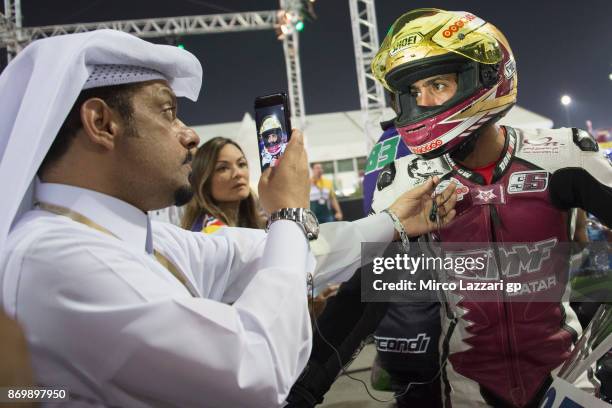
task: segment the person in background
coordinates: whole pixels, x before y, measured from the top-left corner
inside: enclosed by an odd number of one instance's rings
[[[331,222],[335,220],[342,221],[343,215],[335,194],[333,186],[333,181],[323,177],[323,171],[321,163],[311,163],[311,179],[310,202],[310,208],[317,217],[319,223]]]
[[[265,219],[261,212],[256,196],[250,187],[249,172],[249,166],[241,147],[231,139],[223,137],[215,137],[199,147],[194,157],[192,165],[193,169],[191,183],[195,194],[187,205],[181,221],[181,226],[186,229],[208,233],[212,233],[224,226],[233,226],[259,229],[265,227]]]
[[[181,222],[181,226],[192,231],[210,234],[225,226],[231,226],[264,229],[266,218],[260,209],[256,196],[249,186],[249,172],[248,163],[241,147],[233,140],[223,137],[215,137],[198,148],[192,163],[193,170],[191,180],[192,187],[195,193],[192,199],[187,205]],[[309,308],[313,317],[317,316],[324,310],[328,297],[336,295],[338,284],[331,284],[309,302]]]

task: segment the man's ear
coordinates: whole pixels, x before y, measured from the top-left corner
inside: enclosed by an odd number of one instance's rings
[[[121,131],[122,125],[118,114],[107,105],[106,102],[99,98],[92,98],[85,101],[82,105],[80,111],[80,115],[84,133],[90,142],[105,149],[112,150],[114,147],[118,136]]]

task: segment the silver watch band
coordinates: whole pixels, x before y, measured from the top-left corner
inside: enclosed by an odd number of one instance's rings
[[[311,214],[309,209],[304,208],[283,208],[276,211],[271,214],[266,226],[266,231],[268,230],[273,222],[280,220],[286,220],[295,222],[302,230],[308,240],[312,240],[318,238],[318,224],[314,215],[310,218],[314,219],[315,224],[313,227],[312,221],[308,222],[307,218],[309,213]]]
[[[398,232],[402,243],[402,246],[405,252],[408,253],[410,249],[410,243],[408,235],[403,225],[397,216],[389,209],[386,209],[381,212],[387,213],[392,220],[394,225],[395,230]]]
[[[283,208],[279,210],[272,213],[270,217],[268,225],[275,221],[282,220],[289,220],[298,222],[302,222],[302,215],[298,208]]]

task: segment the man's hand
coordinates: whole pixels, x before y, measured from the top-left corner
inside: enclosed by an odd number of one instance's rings
[[[430,216],[433,204],[432,195],[436,186],[440,181],[437,176],[427,180],[424,184],[406,192],[399,197],[389,208],[399,219],[402,223],[406,232],[410,236],[418,236],[430,232],[446,225],[452,221],[456,214],[454,207],[456,203],[455,183],[451,183],[442,193],[437,195],[436,199],[439,224],[435,219],[431,221]]]
[[[262,174],[258,186],[260,202],[262,206],[269,214],[282,208],[309,208],[309,196],[310,188],[308,162],[307,156],[304,147],[303,135],[299,130],[293,129],[290,142],[289,142],[283,155],[275,167],[268,168]]]
[[[314,319],[318,318],[323,311],[326,305],[327,299],[331,297],[336,295],[339,289],[340,284],[329,284],[325,289],[325,290],[313,299],[308,295],[309,303],[309,309],[311,317]]]

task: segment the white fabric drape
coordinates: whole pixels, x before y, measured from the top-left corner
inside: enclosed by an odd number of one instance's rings
[[[91,32],[53,37],[35,41],[23,50],[6,68],[0,76],[0,185],[3,189],[3,197],[0,201],[0,252],[3,247],[11,225],[17,214],[31,208],[31,185],[37,171],[63,122],[95,65],[104,64],[118,64],[142,66],[158,71],[166,77],[177,96],[183,96],[195,101],[201,88],[202,68],[197,58],[188,52],[177,47],[153,44],[126,33],[112,30],[98,30]]]

